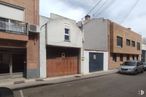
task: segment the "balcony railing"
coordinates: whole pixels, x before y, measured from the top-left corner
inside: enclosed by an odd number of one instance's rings
[[[6,21],[0,20],[0,31],[8,32],[18,34],[27,34],[27,24],[22,22],[12,20],[8,20]]]

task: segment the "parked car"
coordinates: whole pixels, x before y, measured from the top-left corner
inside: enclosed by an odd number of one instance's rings
[[[143,73],[144,71],[144,66],[142,62],[136,61],[127,61],[122,64],[121,65],[119,69],[119,73],[121,73],[134,74]]]
[[[146,69],[146,62],[143,62],[144,68],[145,71]]]

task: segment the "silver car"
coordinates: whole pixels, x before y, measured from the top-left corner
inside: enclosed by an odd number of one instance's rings
[[[144,68],[145,71],[146,69],[146,62],[143,62]]]
[[[142,62],[136,61],[127,61],[122,64],[121,65],[119,69],[119,73],[121,73],[134,74],[143,73],[144,71],[144,66]]]

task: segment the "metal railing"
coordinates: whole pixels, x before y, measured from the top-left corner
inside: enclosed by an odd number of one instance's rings
[[[27,34],[27,24],[22,22],[15,21],[14,22],[14,19],[12,23],[11,20],[7,21],[4,21],[0,20],[0,31],[9,32],[19,34]]]

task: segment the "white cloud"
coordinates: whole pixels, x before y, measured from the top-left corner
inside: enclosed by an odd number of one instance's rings
[[[91,15],[92,15],[96,12],[97,15],[95,16],[107,18],[117,22],[127,27],[129,27],[133,29],[134,31],[139,33],[146,37],[146,16],[146,7],[145,9],[146,0],[139,0],[138,3],[132,11],[131,13],[130,11],[131,9],[134,5],[137,0],[125,0],[127,1],[117,0],[102,0],[98,6],[92,11]],[[40,0],[40,14],[42,15],[49,16],[50,13],[55,13],[72,19],[79,20],[87,14],[87,12],[100,0]],[[122,23],[123,19],[125,21]],[[105,3],[103,2],[105,1]]]

